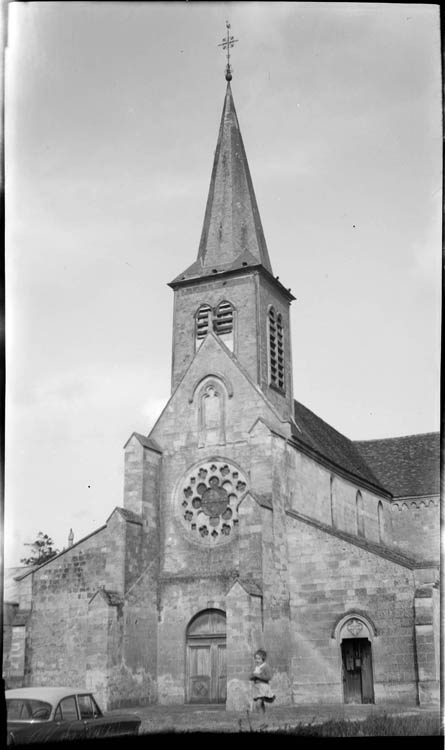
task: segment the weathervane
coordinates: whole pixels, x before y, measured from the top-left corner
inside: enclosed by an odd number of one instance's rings
[[[230,62],[230,48],[234,46],[235,43],[239,41],[229,34],[230,27],[230,23],[226,20],[226,25],[227,31],[226,38],[223,38],[222,43],[218,44],[218,46],[222,46],[223,50],[227,50],[227,61],[225,77],[228,82],[232,81],[232,76]]]

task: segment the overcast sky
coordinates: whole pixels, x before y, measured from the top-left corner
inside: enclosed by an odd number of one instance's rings
[[[6,565],[16,565],[39,530],[50,534],[62,549],[72,526],[76,541],[104,523],[116,505],[122,505],[124,444],[133,431],[147,434],[170,394],[173,291],[166,284],[196,258],[225,90],[223,51],[219,48],[228,18],[238,42],[232,52],[234,97],[274,273],[298,297],[291,310],[295,398],[353,440],[433,431],[439,429],[439,371],[441,228],[441,91],[438,5],[319,3],[225,3],[37,2],[10,4],[6,78],[6,290],[7,294]]]

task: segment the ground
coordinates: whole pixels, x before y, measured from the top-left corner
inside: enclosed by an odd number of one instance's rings
[[[372,715],[411,716],[438,718],[441,712],[437,706],[425,706],[385,704],[378,705],[368,704],[352,705],[338,704],[326,705],[314,704],[301,706],[272,706],[268,711],[264,720],[261,716],[249,717],[247,713],[226,711],[224,706],[196,705],[149,706],[126,710],[139,714],[142,720],[140,733],[153,733],[170,731],[181,732],[245,732],[249,730],[249,719],[254,729],[266,723],[268,729],[282,729],[300,724],[316,724],[331,720],[347,720],[354,721],[364,719]]]

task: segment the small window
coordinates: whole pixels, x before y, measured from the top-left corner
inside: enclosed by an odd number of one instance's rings
[[[269,351],[269,381],[271,385],[283,391],[285,390],[284,367],[284,339],[282,319],[281,314],[276,315],[274,308],[270,307],[268,315]]]
[[[51,705],[43,701],[32,699],[33,700],[17,699],[10,699],[6,701],[7,717],[9,721],[15,720],[20,721],[32,719],[41,721],[48,720],[51,712]]]
[[[78,701],[80,713],[82,719],[90,719],[102,715],[97,705],[91,695],[87,694],[84,695],[78,695]]]
[[[64,699],[60,702],[56,712],[56,721],[61,719],[67,721],[74,720],[78,719],[77,709],[75,697],[71,696]]]

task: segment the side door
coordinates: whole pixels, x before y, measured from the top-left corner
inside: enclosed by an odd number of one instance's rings
[[[362,703],[361,678],[361,663],[355,639],[345,639],[342,643],[343,674],[344,692],[344,699],[345,703]]]
[[[361,669],[362,689],[362,699],[363,703],[374,703],[373,673],[372,664],[372,658],[371,643],[367,640],[361,638],[361,655],[362,665]]]

